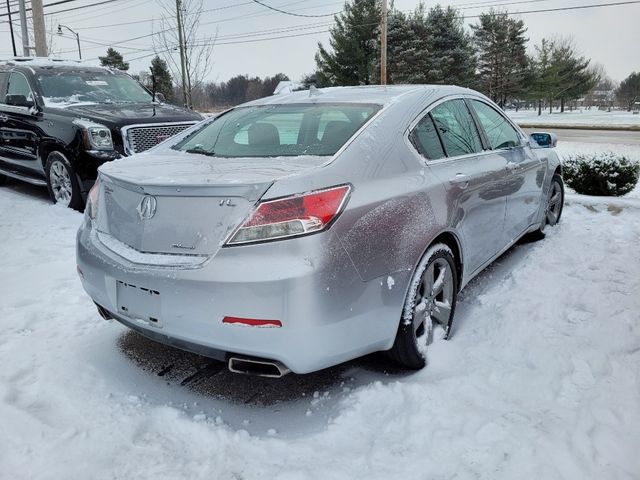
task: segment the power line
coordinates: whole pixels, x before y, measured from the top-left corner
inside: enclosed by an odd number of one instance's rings
[[[328,17],[336,15],[341,12],[335,12],[328,14],[311,15],[307,14],[299,14],[279,9],[280,8],[273,7],[264,3],[259,0],[252,0],[253,2],[262,6],[268,9],[284,14],[292,16],[301,17],[315,18],[322,17]]]
[[[103,1],[91,4],[74,7],[57,11],[52,12],[48,12],[44,15],[54,15],[67,12],[79,10],[93,7],[120,1],[124,0],[103,0]],[[65,0],[68,1],[74,1],[72,0]],[[51,4],[47,6],[52,6]]]

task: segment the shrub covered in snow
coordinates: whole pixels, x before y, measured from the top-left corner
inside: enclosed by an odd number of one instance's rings
[[[593,154],[574,154],[565,156],[563,164],[563,174],[565,182],[578,193],[587,195],[606,196],[622,196],[633,190],[638,181],[640,173],[640,163],[611,152],[600,152]]]

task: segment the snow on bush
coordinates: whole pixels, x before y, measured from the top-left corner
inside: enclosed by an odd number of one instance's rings
[[[578,193],[582,194],[600,196],[622,196],[632,191],[637,184],[640,173],[640,163],[612,152],[599,152],[591,154],[572,154],[564,157],[563,168],[563,175],[566,183]]]

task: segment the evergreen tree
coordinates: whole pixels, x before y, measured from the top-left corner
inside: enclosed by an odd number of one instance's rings
[[[526,44],[528,40],[525,36],[526,30],[523,21],[509,17],[507,13],[502,13],[493,10],[480,16],[479,23],[471,26],[474,33],[474,39],[478,53],[478,67],[479,73],[478,84],[480,89],[499,105],[504,106],[507,100],[523,94],[526,89],[529,70],[528,65],[529,60],[526,54]]]
[[[125,71],[129,70],[129,63],[125,62],[121,53],[110,47],[109,46],[106,56],[102,57],[98,57],[102,66],[110,67]]]
[[[393,8],[389,13],[387,24],[387,74],[389,83],[407,83],[412,84],[427,83],[427,51],[426,18],[423,5],[420,4],[414,13],[407,15]],[[375,56],[376,60],[375,79],[379,80],[380,60],[379,46],[378,42]]]
[[[540,46],[536,46],[537,57],[533,60],[535,79],[530,90],[530,96],[539,100],[539,115],[541,111],[542,98],[548,102],[549,111],[552,112],[553,102],[559,100],[561,105],[561,111],[563,111],[566,100],[574,100],[587,93],[599,81],[599,76],[595,70],[589,68],[590,61],[583,57],[578,56],[571,41],[565,39],[555,40],[543,39]]]
[[[640,73],[634,72],[619,84],[620,85],[616,91],[616,99],[630,112],[640,100]]]
[[[335,25],[330,30],[331,37],[329,42],[331,49],[327,50],[320,42],[315,58],[317,66],[316,78],[321,85],[364,85],[372,83],[376,62],[377,41],[380,17],[380,11],[377,0],[350,0],[345,3],[344,11],[335,17]]]
[[[426,70],[426,83],[445,84],[452,84],[469,87],[474,85],[476,64],[475,53],[470,37],[464,30],[463,21],[457,10],[451,7],[443,9],[439,4],[429,10],[425,24],[426,48],[425,56]]]
[[[171,76],[166,61],[156,55],[151,62],[151,72],[155,79],[155,88],[156,92],[163,94],[167,101],[173,101],[173,85]]]

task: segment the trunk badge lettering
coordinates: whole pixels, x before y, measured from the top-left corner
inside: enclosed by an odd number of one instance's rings
[[[193,246],[184,245],[181,243],[177,243],[171,245],[172,248],[181,249],[193,250],[197,247]]]
[[[146,220],[151,219],[155,215],[157,207],[157,201],[155,197],[150,195],[145,195],[136,209],[139,215],[142,220]]]
[[[231,203],[231,199],[222,199],[219,201],[219,205],[220,207],[227,206],[233,207],[237,205]]]

